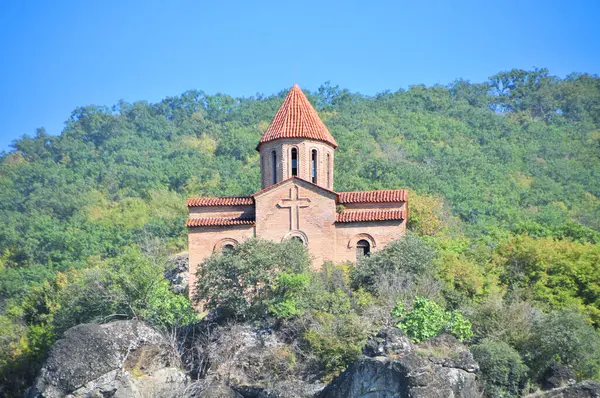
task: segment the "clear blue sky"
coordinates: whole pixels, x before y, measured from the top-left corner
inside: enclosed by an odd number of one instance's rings
[[[141,100],[153,102],[193,89],[243,96],[275,93],[297,82],[301,87],[313,90],[327,80],[354,91],[371,95],[387,89],[394,90],[416,84],[447,84],[458,78],[481,82],[497,72],[517,68],[548,67],[551,73],[563,77],[572,71],[600,74],[600,1],[507,0],[503,1],[376,1],[185,1],[40,1],[0,0],[0,151],[7,150],[11,141],[24,134],[34,135],[37,127],[44,126],[50,134],[59,134],[73,109],[87,104],[113,105],[120,99],[130,102]]]

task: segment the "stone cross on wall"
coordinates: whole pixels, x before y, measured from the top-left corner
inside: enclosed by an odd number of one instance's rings
[[[290,190],[289,194],[289,198],[280,200],[277,205],[281,208],[290,208],[290,230],[298,230],[300,227],[299,223],[300,219],[299,214],[299,209],[302,208],[308,207],[311,199],[305,198],[299,198],[299,190],[298,186],[293,186]]]

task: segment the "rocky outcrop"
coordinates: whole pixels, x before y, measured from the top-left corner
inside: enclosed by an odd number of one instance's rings
[[[476,373],[479,369],[470,352],[454,339],[449,336],[443,336],[423,347],[415,347],[398,329],[388,329],[381,332],[367,343],[364,352],[367,356],[356,361],[321,392],[320,398],[364,397],[375,398],[398,397],[417,398],[454,397],[473,398],[481,396],[476,380]]]
[[[165,279],[167,279],[171,286],[171,290],[175,293],[186,293],[188,288],[188,277],[189,257],[187,253],[183,253],[172,256],[169,260],[169,265],[164,273]]]
[[[55,343],[33,386],[27,393],[28,398],[41,397],[47,398],[70,397],[175,397],[183,395],[188,381],[187,375],[178,366],[178,360],[165,338],[153,329],[141,322],[132,320],[114,322],[102,325],[94,324],[82,324],[67,330],[63,338]]]
[[[600,398],[600,383],[589,381],[584,381],[579,383],[570,385],[552,390],[540,392],[526,396],[526,398]]]
[[[548,368],[542,376],[542,380],[541,385],[542,389],[547,390],[559,388],[567,385],[574,384],[576,379],[575,372],[571,368],[561,364],[555,363],[548,367]]]
[[[371,397],[440,397],[467,398],[479,396],[475,378],[478,367],[470,353],[464,346],[449,336],[439,337],[426,344],[413,345],[401,331],[394,328],[383,330],[368,341],[363,350],[365,355],[353,363],[326,387],[319,380],[318,370],[310,360],[303,360],[297,356],[299,351],[297,337],[271,327],[255,327],[248,325],[219,325],[207,322],[204,327],[185,332],[188,340],[178,342],[181,352],[177,353],[161,334],[140,321],[119,321],[103,325],[85,324],[69,329],[61,340],[57,341],[33,386],[28,393],[29,398],[88,397],[116,397],[246,398]]]
[[[192,362],[206,364],[207,371],[201,376],[208,389],[201,388],[197,396],[206,397],[219,396],[228,397],[232,390],[241,397],[251,398],[295,398],[314,397],[325,386],[313,377],[308,377],[305,365],[296,359],[293,349],[283,336],[279,336],[271,327],[254,327],[247,325],[233,325],[212,328],[208,339],[195,347],[200,357]],[[217,388],[220,395],[214,395]]]

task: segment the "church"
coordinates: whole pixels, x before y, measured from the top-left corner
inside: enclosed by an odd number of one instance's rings
[[[326,260],[336,263],[351,261],[381,248],[405,234],[408,213],[407,190],[391,190],[340,192],[334,191],[334,158],[337,143],[298,85],[294,84],[256,148],[260,154],[261,190],[249,196],[229,197],[197,197],[188,199],[189,216],[187,220],[189,252],[189,284],[194,287],[197,268],[205,258],[216,252],[223,252],[248,238],[255,237],[279,242],[286,239],[296,239],[306,246],[312,258],[313,267],[318,269]]]

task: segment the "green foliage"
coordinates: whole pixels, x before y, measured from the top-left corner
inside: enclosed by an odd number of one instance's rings
[[[410,217],[407,222],[407,228],[421,236],[435,236],[445,232],[449,227],[449,221],[450,217],[449,210],[444,203],[443,198],[437,197],[430,195],[421,195],[414,191],[410,191],[408,196],[410,201]]]
[[[534,300],[543,308],[547,310],[572,306],[578,306],[596,326],[600,326],[600,275],[597,266],[600,262],[600,245],[567,241],[557,241],[550,239],[536,239],[526,236],[520,236],[511,239],[498,246],[495,260],[504,271],[502,278],[509,288],[520,292],[527,298]]]
[[[302,301],[310,281],[310,275],[306,273],[298,274],[291,274],[283,272],[279,275],[274,287],[272,297],[272,303],[268,305],[269,310],[275,317],[283,319],[288,319],[302,314],[307,304]]]
[[[600,336],[594,328],[586,322],[585,318],[576,312],[568,310],[550,312],[534,323],[534,334],[527,348],[528,360],[534,376],[539,377],[552,363],[559,363],[570,367],[574,370],[578,380],[591,379],[600,380]]]
[[[0,316],[0,339],[3,343],[0,352],[0,379],[8,396],[14,395],[32,384],[33,378],[52,343],[67,329],[80,323],[93,322],[103,322],[115,319],[133,318],[143,320],[160,329],[186,325],[198,320],[187,297],[173,293],[163,275],[164,268],[160,261],[154,263],[136,249],[126,248],[122,255],[107,261],[94,261],[86,268],[80,270],[72,269],[66,272],[58,272],[55,278],[32,287],[20,304],[10,302],[5,316]]]
[[[353,268],[350,276],[353,286],[358,287],[362,287],[368,291],[374,293],[378,293],[378,285],[384,280],[389,280],[400,276],[411,277],[417,277],[434,273],[435,270],[433,261],[436,255],[434,249],[423,240],[414,234],[408,233],[401,238],[388,244],[386,247],[361,260],[357,267]]]
[[[349,314],[341,316],[318,311],[314,313],[313,324],[304,334],[303,338],[307,344],[309,349],[318,359],[326,375],[324,379],[326,381],[332,378],[341,371],[345,369],[347,365],[359,356],[370,332],[369,328],[361,320],[356,314]]]
[[[306,284],[305,277],[301,275],[307,271],[310,263],[308,252],[302,244],[291,239],[280,244],[258,239],[250,239],[238,245],[230,252],[225,254],[215,253],[204,261],[198,269],[198,277],[196,299],[203,302],[206,310],[215,311],[224,317],[245,318],[263,317],[269,308],[283,316],[292,316],[291,312],[298,312],[296,297]]]
[[[504,342],[515,348],[520,352],[524,352],[526,346],[534,337],[533,322],[543,314],[531,304],[527,302],[514,300],[512,301],[507,301],[497,297],[492,297],[476,306],[472,309],[469,319],[472,323],[473,339],[476,342],[480,342],[487,338]]]
[[[479,343],[470,347],[472,353],[474,358],[480,366],[480,374],[484,384],[486,396],[491,397],[516,397],[520,396],[520,392],[527,380],[528,369],[518,352],[505,342],[486,339]]]
[[[454,336],[461,341],[468,340],[473,336],[471,322],[465,318],[463,316],[461,312],[454,310],[456,311],[452,311],[447,322],[444,328],[445,331]]]
[[[400,320],[396,326],[404,331],[415,342],[424,341],[436,336],[443,332],[445,332],[453,335],[462,341],[471,338],[472,334],[471,327],[471,323],[463,317],[461,313],[457,311],[448,312],[436,303],[426,298],[417,298],[413,301],[411,310],[407,310],[403,303],[398,303],[392,310],[392,315]]]

